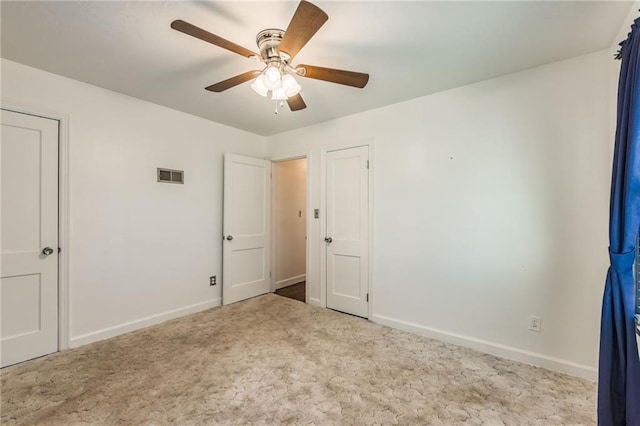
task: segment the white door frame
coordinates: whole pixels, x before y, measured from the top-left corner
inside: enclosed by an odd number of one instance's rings
[[[309,303],[309,283],[310,277],[309,273],[310,257],[310,235],[312,220],[313,209],[311,206],[310,187],[311,181],[311,164],[310,160],[311,152],[304,152],[304,153],[268,158],[273,163],[302,159],[306,159],[306,212],[305,235],[306,233],[305,248],[305,303]],[[276,286],[275,267],[276,251],[274,234],[275,226],[275,191],[273,191],[274,181],[272,177],[271,183],[272,187],[271,195],[272,199],[271,206],[271,228],[272,232],[271,247],[271,263],[270,267],[271,271],[271,292],[276,292]]]
[[[0,102],[0,108],[19,113],[55,120],[59,122],[58,147],[58,208],[59,212],[58,221],[58,246],[61,250],[58,255],[58,352],[69,348],[69,258],[69,123],[70,119],[69,114],[47,110],[3,99]]]
[[[369,294],[368,307],[368,319],[373,318],[373,311],[372,309],[374,297],[373,279],[374,265],[373,253],[374,245],[373,231],[374,227],[373,205],[374,187],[373,175],[372,171],[374,167],[374,138],[368,138],[363,140],[347,142],[345,141],[332,144],[326,146],[321,149],[320,174],[320,232],[318,244],[325,245],[324,238],[326,235],[326,216],[327,212],[326,205],[326,186],[327,178],[326,174],[327,158],[327,152],[364,146],[368,147],[369,164],[368,205],[369,227],[368,249],[369,261],[368,294]],[[327,308],[327,299],[326,295],[327,289],[326,265],[327,263],[326,250],[320,249],[320,287],[321,307]]]

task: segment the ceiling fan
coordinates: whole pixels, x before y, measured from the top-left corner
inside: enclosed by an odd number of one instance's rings
[[[301,87],[293,77],[296,76],[326,81],[364,89],[368,81],[370,75],[362,73],[302,64],[294,66],[290,63],[298,53],[328,19],[328,15],[318,7],[307,1],[302,0],[285,31],[278,29],[265,29],[257,34],[256,41],[260,54],[255,53],[243,47],[182,20],[176,20],[171,23],[171,28],[248,58],[254,59],[265,64],[264,69],[248,71],[209,86],[205,89],[214,92],[221,92],[253,79],[252,89],[262,96],[268,96],[271,92],[271,99],[282,102],[286,100],[290,109],[296,111],[304,109],[306,105],[300,94]]]

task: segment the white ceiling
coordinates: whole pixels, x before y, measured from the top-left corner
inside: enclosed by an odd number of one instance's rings
[[[475,82],[610,47],[633,2],[559,1],[442,2],[434,1],[321,1],[313,2],[329,15],[329,20],[298,55],[295,62],[370,73],[370,82],[364,90],[308,79],[299,79],[308,109],[291,113],[286,106],[276,117],[273,112],[275,103],[254,93],[246,83],[221,93],[206,92],[203,87],[257,67],[255,62],[170,29],[171,20],[183,19],[256,52],[255,35],[265,27],[285,29],[297,6],[297,1],[266,2],[110,1],[75,1],[71,2],[2,0],[1,6],[1,57],[99,86],[261,135],[270,135]]]

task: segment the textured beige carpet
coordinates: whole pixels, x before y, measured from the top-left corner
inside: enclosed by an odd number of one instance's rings
[[[265,296],[188,316],[153,327],[4,369],[1,373],[1,423],[6,424],[315,424],[371,424],[514,425],[595,424],[595,387],[593,383],[442,343],[274,295]]]

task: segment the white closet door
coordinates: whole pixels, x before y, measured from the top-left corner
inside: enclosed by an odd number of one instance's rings
[[[58,121],[3,110],[1,118],[2,126],[0,155],[1,159],[1,245],[0,270],[1,328],[0,332],[1,348],[1,365],[6,366],[57,351],[58,345]]]
[[[368,201],[368,146],[360,147],[328,152],[326,166],[326,206],[327,210],[325,243],[326,245],[327,307],[347,313],[363,317],[368,317],[369,246]]]

